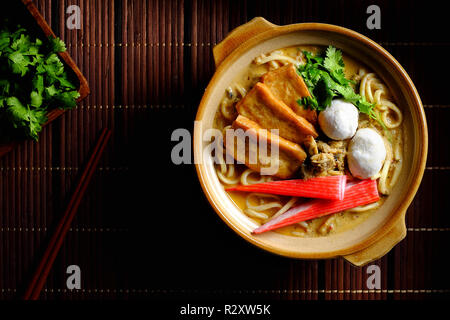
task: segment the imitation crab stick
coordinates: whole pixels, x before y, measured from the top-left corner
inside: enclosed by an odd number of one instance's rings
[[[363,205],[369,204],[380,200],[376,180],[367,179],[357,182],[349,182],[346,187],[344,199],[342,200],[333,200],[315,199],[292,208],[259,227],[252,232],[254,234],[258,234],[303,221],[346,210]]]
[[[289,180],[274,181],[249,185],[243,185],[227,188],[226,191],[239,191],[265,193],[272,194],[290,196],[310,198],[341,200],[344,199],[345,190],[347,178],[344,174],[339,176],[335,176],[317,177],[306,180],[301,179]]]

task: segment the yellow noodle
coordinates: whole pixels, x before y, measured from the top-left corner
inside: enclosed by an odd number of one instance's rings
[[[400,174],[400,173],[402,166],[402,162],[400,161],[394,165],[394,167],[391,179],[390,180],[390,186],[396,185],[395,184],[396,182]]]
[[[367,101],[371,102],[369,98],[367,97],[368,87],[368,81],[372,79],[375,75],[372,73],[367,73],[362,77],[360,85],[360,92],[359,92],[361,96],[366,98]]]
[[[374,176],[369,179],[373,180],[378,180],[376,179],[380,178],[381,175],[380,172],[378,173]]]
[[[297,60],[289,56],[284,54],[280,51],[273,51],[273,52],[268,55],[268,56],[264,55],[264,54],[258,57],[254,60],[257,65],[259,65],[267,63],[273,61],[277,61],[291,63],[297,66],[301,63]]]
[[[401,112],[397,106],[391,102],[387,100],[382,100],[381,104],[387,108],[385,111],[381,113],[381,118],[386,127],[390,129],[396,128],[400,126],[402,122],[403,118],[403,116]],[[389,121],[387,117],[390,111],[396,114],[395,115],[394,119],[396,120],[392,120],[392,117],[390,117]]]
[[[319,228],[318,231],[320,234],[324,235],[330,232],[330,228],[332,228],[334,220],[335,220],[336,214],[333,214],[326,218],[326,219]]]
[[[296,197],[292,197],[281,209],[274,214],[271,218],[272,219],[284,213],[290,209],[296,202],[298,198]]]
[[[374,101],[378,107],[379,103],[380,104],[381,99],[381,95],[385,93],[384,92],[382,89],[379,89],[375,91],[374,96]]]
[[[389,191],[389,186],[387,185],[387,181],[388,175],[392,161],[393,154],[392,153],[392,148],[389,142],[385,139],[386,153],[386,158],[380,173],[380,177],[379,179],[378,186],[379,192],[385,195],[388,195],[390,190]]]
[[[295,236],[301,237],[305,235],[305,232],[291,231],[291,234]]]
[[[240,180],[240,176],[235,176],[235,167],[234,163],[226,164],[223,155],[224,157],[224,150],[221,144],[221,142],[217,147],[217,153],[216,157],[218,161],[219,166],[216,166],[216,173],[220,181],[227,185],[236,185]]]
[[[248,208],[255,209],[256,206],[251,204],[252,200],[254,201],[256,200],[260,205],[264,199],[273,199],[278,202],[280,208],[282,206],[280,201],[280,197],[276,195],[259,193],[251,193],[247,196],[246,200],[246,204]]]
[[[244,97],[247,93],[247,90],[241,86],[241,85],[237,83],[236,85],[235,83],[236,89],[239,93],[242,96],[240,97]]]
[[[374,99],[372,93],[371,86],[373,79],[373,78],[366,77],[367,80],[366,83],[365,95],[367,100],[368,101],[372,103],[374,102]]]
[[[234,168],[234,164],[226,164],[227,170],[225,174],[220,171],[216,171],[218,177],[224,184],[229,185],[234,185],[240,182],[240,177],[234,177],[229,174],[230,170],[229,168],[233,168],[233,169],[231,169],[234,173]]]
[[[269,216],[267,214],[255,211],[256,210],[249,209],[245,209],[244,212],[248,215],[252,217],[253,217],[265,220],[268,219]]]
[[[308,231],[310,230],[309,225],[306,221],[302,221],[297,224],[299,225],[304,228],[304,229]]]
[[[402,150],[401,146],[402,134],[402,130],[399,130],[397,134],[396,144],[395,145],[394,158],[396,161],[400,161],[402,158]]]
[[[281,208],[282,206],[281,201],[279,197],[275,195],[255,193],[250,193],[246,198],[246,212],[250,213],[250,215],[254,216],[258,216],[262,219],[268,219],[270,215],[261,211],[266,211],[275,208]],[[272,202],[263,203],[264,199],[272,199]],[[251,204],[256,200],[257,204]],[[266,216],[263,218],[261,217]]]
[[[251,209],[257,211],[264,211],[275,208],[279,208],[282,207],[282,204],[278,202],[270,202],[268,203],[267,203],[255,206],[248,206],[248,209]]]
[[[377,202],[363,206],[356,207],[349,210],[347,211],[352,212],[356,212],[358,213],[370,210],[372,210],[379,207],[381,203],[380,204],[380,201]]]
[[[253,180],[252,182],[249,178],[250,175],[259,175],[259,173],[250,169],[246,169],[241,175],[241,176],[240,180],[242,185],[248,185],[252,184],[265,182],[265,178],[261,176],[260,177],[258,180]]]
[[[279,64],[278,64],[273,60],[268,63],[272,69],[276,69],[279,68]]]
[[[401,125],[403,118],[402,112],[400,110],[394,103],[385,97],[389,97],[388,88],[378,79],[374,73],[365,73],[361,79],[360,88],[360,95],[364,96],[368,102],[375,103],[381,120],[387,129],[390,130],[397,128]],[[395,184],[399,174],[398,165],[393,161],[400,161],[401,157],[401,136],[397,136],[394,147],[389,142],[385,141],[387,154],[384,164],[379,174],[372,179],[379,178],[378,185],[380,193],[387,195],[390,191],[390,187]],[[388,181],[389,173],[391,168],[394,170],[393,175],[389,184]],[[359,74],[365,72],[360,69]],[[395,116],[389,116],[393,114]]]

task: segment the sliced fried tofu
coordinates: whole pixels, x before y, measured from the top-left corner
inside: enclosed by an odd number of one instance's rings
[[[288,106],[274,96],[266,85],[258,82],[243,99],[238,103],[236,107],[239,114],[254,121],[263,128],[268,129],[278,129],[281,137],[296,143],[302,143],[305,138],[309,135],[316,137],[318,136],[317,132],[312,124],[304,118],[298,115]]]
[[[261,81],[268,87],[275,97],[281,100],[293,110],[297,114],[303,117],[315,125],[317,122],[317,114],[315,110],[307,109],[297,103],[299,99],[310,96],[309,91],[302,77],[297,73],[294,64],[287,64],[287,65],[266,73],[262,76]]]
[[[290,178],[299,168],[307,156],[301,146],[276,135],[265,129],[260,127],[257,123],[249,119],[239,115],[232,126],[235,130],[232,137],[225,135],[225,146],[227,153],[239,162],[243,163],[250,168],[261,173],[266,169],[265,174],[273,175],[283,179]],[[278,156],[272,152],[272,144],[278,146]],[[260,147],[267,147],[267,151],[261,151]],[[242,129],[241,134],[239,134],[237,129]]]

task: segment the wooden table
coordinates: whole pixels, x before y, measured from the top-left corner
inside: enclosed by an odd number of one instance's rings
[[[450,127],[449,62],[450,37],[446,29],[446,10],[437,4],[420,5],[405,1],[212,1],[187,0],[183,1],[129,0],[101,1],[75,0],[37,0],[36,4],[57,35],[63,38],[71,55],[89,81],[91,96],[43,130],[38,143],[26,142],[0,160],[0,298],[12,299],[21,292],[37,261],[56,217],[61,213],[79,171],[102,126],[114,128],[113,137],[54,266],[41,297],[45,299],[70,299],[180,297],[255,297],[275,299],[397,299],[448,298],[450,294],[450,273],[445,263],[450,237],[450,204],[449,200],[450,160]],[[380,43],[398,59],[413,79],[422,97],[429,125],[430,149],[427,167],[421,187],[407,214],[408,236],[386,256],[374,263],[381,267],[381,289],[366,289],[367,267],[357,268],[342,260],[306,261],[283,258],[259,250],[238,237],[215,214],[202,193],[193,166],[171,164],[171,133],[176,128],[188,128],[192,133],[193,121],[202,93],[214,71],[212,47],[232,29],[256,16],[262,16],[276,24],[314,21],[341,25],[362,33]],[[367,6],[376,3],[382,9],[382,30],[367,30]],[[66,288],[67,267],[73,264],[81,266],[82,289],[70,291]],[[67,7],[73,3],[82,9],[81,30],[66,29]]]

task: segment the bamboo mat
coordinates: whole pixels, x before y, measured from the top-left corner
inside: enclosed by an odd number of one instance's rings
[[[0,298],[7,299],[17,297],[31,274],[56,217],[61,213],[79,171],[101,128],[106,125],[114,130],[113,136],[50,275],[41,298],[47,299],[74,299],[156,297],[253,297],[275,299],[419,299],[448,298],[450,294],[450,276],[445,263],[450,237],[450,205],[447,198],[450,175],[450,149],[447,145],[450,129],[446,122],[450,117],[450,98],[447,87],[450,64],[445,63],[450,37],[439,31],[445,20],[445,11],[436,4],[425,7],[417,1],[200,1],[125,0],[105,1],[71,0],[36,0],[36,4],[55,32],[66,42],[69,52],[90,83],[91,95],[81,103],[42,131],[38,143],[26,142],[0,160]],[[366,288],[367,268],[355,268],[342,259],[318,261],[293,260],[272,255],[255,248],[236,236],[216,215],[201,192],[193,166],[174,166],[170,162],[171,134],[174,129],[182,127],[192,130],[196,110],[202,94],[214,71],[212,49],[230,30],[256,16],[262,16],[276,24],[316,21],[341,25],[362,33],[380,43],[397,58],[413,79],[423,99],[429,127],[430,149],[427,167],[421,187],[407,214],[408,236],[386,256],[375,262],[381,269],[381,290]],[[366,30],[366,7],[375,3],[382,9],[382,30]],[[82,290],[66,290],[66,267],[72,264],[80,265],[82,275]],[[65,26],[67,5],[79,5],[83,14],[81,30],[68,30]]]

